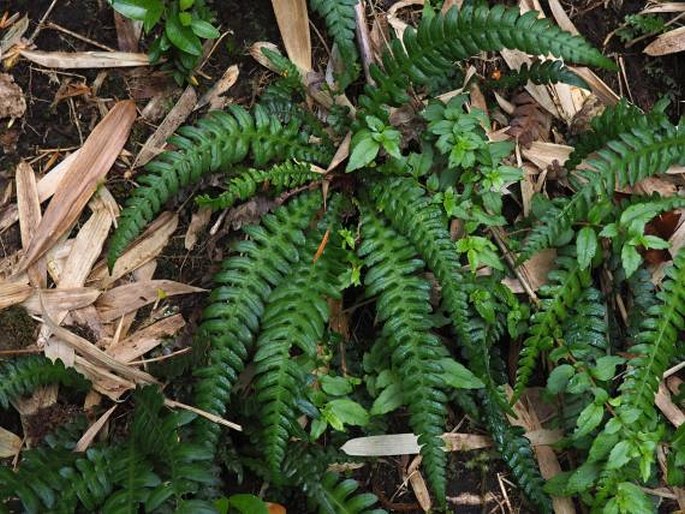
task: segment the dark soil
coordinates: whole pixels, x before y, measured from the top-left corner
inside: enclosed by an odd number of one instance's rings
[[[87,94],[55,102],[56,94],[67,84],[92,86],[98,70],[48,71],[21,59],[9,72],[25,93],[28,107],[25,116],[11,127],[0,125],[0,141],[14,141],[14,145],[0,145],[0,193],[12,179],[15,164],[22,159],[31,161],[36,171],[42,172],[58,161],[66,152],[79,146],[101,116],[95,98]],[[221,44],[202,71],[209,78],[201,79],[200,92],[212,84],[230,64],[239,64],[240,78],[229,94],[240,104],[251,104],[268,78],[268,73],[249,57],[246,48],[255,41],[279,42],[277,27],[269,0],[226,0],[215,4],[220,26],[234,31]],[[685,82],[685,65],[677,56],[651,58],[642,54],[643,43],[629,49],[615,36],[604,50],[605,54],[623,57],[626,80],[613,73],[599,73],[609,86],[627,96],[643,109],[648,109],[665,93],[673,96],[671,112],[674,117],[682,115],[682,89]],[[467,514],[494,512],[527,512],[517,491],[507,485],[509,506],[505,507],[498,476],[511,478],[503,463],[490,452],[479,451],[451,455],[449,493],[452,511]],[[189,253],[183,248],[183,236],[195,206],[181,205],[181,225],[161,259],[157,276],[207,287],[217,266],[217,253],[211,250],[222,243],[209,237]],[[62,0],[51,13],[49,21],[109,47],[116,48],[117,40],[110,7],[102,0]],[[422,513],[405,479],[406,460],[389,458],[367,466],[357,473],[357,478],[379,497],[383,506],[391,512]],[[579,31],[600,48],[608,34],[623,23],[625,15],[637,12],[645,2],[625,0],[620,9],[605,8],[602,0],[562,1]],[[112,101],[135,96],[136,72],[109,69],[97,96]],[[32,322],[13,310],[0,313],[4,335],[13,334],[3,340],[0,349],[19,348],[28,345],[20,337],[22,331],[32,341]],[[39,49],[47,51],[71,51],[94,50],[92,45],[51,28],[43,28],[35,42]],[[3,0],[0,6],[0,17],[3,12],[27,14],[32,22],[27,35],[33,32],[52,0]],[[124,176],[125,169],[117,169],[110,174],[109,183],[121,204],[132,185]],[[204,297],[197,295],[175,303],[190,323],[198,317]],[[16,227],[0,235],[0,258],[10,255],[20,247]],[[139,121],[127,146],[134,154],[154,128]],[[241,490],[259,491],[262,482],[248,476],[248,483],[241,486]],[[52,424],[73,411],[61,405],[58,415],[49,415]],[[174,85],[170,76],[167,80],[172,101]],[[179,345],[188,344],[188,333],[179,338]],[[142,51],[154,38],[151,34],[142,43]]]

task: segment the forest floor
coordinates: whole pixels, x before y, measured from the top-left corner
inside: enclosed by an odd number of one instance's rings
[[[28,163],[38,181],[68,155],[81,148],[89,134],[117,100],[133,99],[139,112],[124,150],[107,176],[106,186],[121,206],[134,184],[140,150],[178,100],[189,102],[183,88],[155,68],[81,68],[45,66],[19,55],[9,58],[10,48],[3,48],[1,73],[19,87],[19,96],[5,95],[0,81],[0,108],[5,100],[21,111],[10,124],[8,118],[0,122],[0,278],[7,278],[22,254],[22,238],[17,215],[16,169],[22,163]],[[625,19],[645,9],[645,0],[562,0],[561,4],[578,31],[620,65],[619,73],[598,73],[612,90],[647,111],[663,96],[671,98],[670,113],[674,120],[684,113],[685,63],[681,53],[652,58],[642,52],[655,37],[642,37]],[[20,14],[12,23],[0,26],[0,40],[26,15],[27,24],[19,44],[45,52],[111,51],[121,49],[111,7],[103,0],[44,0],[0,0],[0,17]],[[246,50],[256,41],[281,42],[269,0],[220,1],[217,24],[228,33],[196,74],[199,83],[191,103],[202,96],[230,66],[237,65],[237,79],[224,95],[230,102],[251,106],[272,74],[256,62]],[[224,255],[224,244],[230,237],[230,226],[197,215],[195,204],[180,202],[170,205],[178,217],[177,228],[169,230],[168,244],[159,246],[154,277],[205,290],[211,288],[212,278]],[[458,513],[523,513],[527,511],[503,464],[491,450],[452,453],[448,489],[449,503]],[[188,346],[206,297],[204,292],[151,300],[140,305],[135,319],[128,319],[128,334],[135,334],[140,327],[150,327],[170,316],[176,316],[173,329],[159,326],[154,338],[173,331],[174,343],[165,343],[166,353],[181,352]],[[413,457],[386,457],[357,471],[357,477],[380,498],[381,506],[392,512],[423,512],[406,476]],[[41,350],[36,345],[41,325],[9,300],[0,313],[0,357]],[[59,402],[22,417],[18,413],[0,412],[0,426],[34,442],[69,418],[73,412],[82,412],[85,406]],[[75,322],[75,331],[90,341],[110,335],[116,326],[110,318],[90,325],[86,319]],[[375,16],[382,17],[393,1],[373,1]],[[240,489],[258,493],[262,484],[251,477]],[[480,71],[505,66],[502,61],[476,64]],[[204,109],[185,112],[184,120],[191,123]],[[74,230],[75,234],[87,224],[88,214],[82,214]],[[110,419],[110,432],[116,432],[117,415]],[[142,40],[139,50],[144,53],[151,37]],[[92,264],[94,272],[101,266],[99,254]],[[315,53],[321,42],[314,36]],[[664,513],[675,509],[671,501]],[[24,112],[19,97],[26,103]]]

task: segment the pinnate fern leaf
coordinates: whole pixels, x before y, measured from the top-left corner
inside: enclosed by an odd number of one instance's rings
[[[487,86],[491,88],[504,89],[512,89],[526,85],[528,81],[534,84],[542,85],[546,84],[563,83],[586,89],[590,89],[585,81],[566,66],[562,61],[554,60],[547,60],[545,61],[536,61],[529,65],[524,63],[519,70],[509,73],[497,80],[487,81]]]
[[[411,84],[427,85],[438,76],[442,76],[453,67],[453,62],[466,59],[483,51],[498,51],[504,48],[521,50],[530,54],[551,54],[567,61],[610,68],[614,67],[613,63],[594,48],[582,38],[563,31],[546,19],[538,19],[537,12],[531,11],[522,15],[517,8],[508,8],[501,5],[490,7],[481,2],[466,2],[461,10],[453,7],[445,15],[439,14],[423,18],[416,30],[409,28],[404,33],[403,40],[393,40],[388,51],[384,53],[382,60],[383,69],[372,65],[371,72],[377,87],[368,86],[358,103],[368,112],[378,112],[383,104],[398,106],[410,101],[407,90]]]
[[[401,379],[402,391],[410,413],[409,423],[412,429],[419,437],[425,472],[438,501],[444,503],[446,483],[446,458],[441,437],[446,418],[446,385],[440,375],[441,369],[439,362],[446,354],[446,350],[431,330],[429,293],[431,289],[429,283],[415,274],[424,267],[411,243],[372,213],[370,207],[362,211],[362,232],[363,242],[359,251],[369,269],[365,277],[366,294],[377,297],[378,320],[383,324],[382,337],[388,341],[392,364]]]
[[[279,473],[289,439],[301,432],[297,424],[300,413],[296,405],[297,399],[301,398],[306,381],[302,371],[292,357],[291,349],[294,345],[303,353],[315,359],[318,344],[322,338],[329,313],[327,299],[340,297],[338,274],[342,273],[339,246],[330,243],[316,262],[311,262],[323,234],[314,231],[302,253],[299,262],[288,276],[271,294],[261,324],[261,331],[256,343],[257,350],[254,358],[256,375],[254,385],[262,429],[258,438],[258,445],[263,451],[266,460],[273,473]]]
[[[201,206],[206,206],[216,210],[230,208],[238,201],[244,201],[255,195],[260,186],[270,186],[275,194],[291,188],[294,188],[319,179],[321,175],[313,171],[308,163],[286,162],[275,165],[267,169],[249,169],[230,179],[227,190],[217,197],[213,198],[203,195],[197,197],[196,202]]]
[[[221,270],[215,278],[216,287],[211,293],[208,306],[204,310],[199,336],[209,342],[210,346],[207,365],[195,373],[200,380],[196,387],[196,406],[215,415],[223,415],[234,384],[243,368],[257,332],[267,298],[299,260],[298,248],[306,242],[304,233],[321,203],[321,196],[317,193],[308,193],[300,196],[271,215],[264,216],[261,226],[248,226],[243,229],[250,239],[237,243],[235,247],[236,254],[225,260]],[[215,448],[219,435],[218,425],[199,419],[195,424],[197,441]]]
[[[228,112],[214,111],[193,126],[182,127],[169,141],[177,150],[164,152],[146,166],[147,173],[138,179],[140,186],[134,190],[121,214],[118,226],[111,239],[108,254],[108,264],[111,268],[129,243],[136,237],[179,189],[198,182],[205,174],[228,168],[250,157],[258,168],[273,160],[293,158],[317,162],[324,160],[329,151],[325,145],[310,145],[308,131],[303,128],[300,118],[294,117],[284,124],[276,117],[269,115],[266,109],[258,105],[251,114],[239,106],[231,106]]]
[[[33,355],[0,362],[0,404],[3,408],[7,408],[11,400],[19,396],[29,394],[38,387],[57,383],[80,390],[85,391],[89,389],[90,383],[72,368],[65,368],[61,361],[53,362],[41,355]]]
[[[590,168],[581,174],[585,182],[575,194],[561,206],[550,209],[540,224],[532,230],[519,257],[520,261],[526,260],[539,251],[553,245],[560,235],[569,229],[576,222],[584,218],[589,213],[591,206],[599,200],[612,198],[615,187],[631,186],[645,178],[665,172],[671,165],[685,163],[685,124],[674,126],[661,118],[652,123],[635,128],[621,134],[598,152],[598,158],[590,161]]]

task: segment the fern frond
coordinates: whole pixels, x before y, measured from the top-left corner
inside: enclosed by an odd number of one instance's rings
[[[416,30],[409,28],[404,33],[403,40],[393,40],[389,50],[382,55],[383,70],[373,65],[370,72],[377,83],[376,87],[367,86],[359,102],[365,111],[377,113],[383,104],[398,106],[409,102],[407,91],[411,83],[425,86],[452,68],[454,61],[463,60],[484,51],[498,51],[504,48],[516,49],[535,55],[548,53],[566,61],[611,68],[615,65],[581,37],[571,35],[545,19],[539,19],[534,11],[521,15],[518,9],[497,5],[491,8],[483,3],[465,3],[461,11],[454,7],[444,15],[438,14],[423,18]]]
[[[497,80],[490,80],[485,83],[490,88],[505,89],[509,90],[526,85],[528,81],[534,84],[544,85],[545,84],[564,83],[586,89],[590,89],[587,83],[579,76],[570,70],[562,61],[554,60],[547,60],[545,61],[536,61],[531,65],[524,63],[519,70],[508,73]]]
[[[262,226],[246,226],[243,231],[250,236],[249,240],[238,242],[235,247],[236,254],[224,261],[221,272],[215,277],[216,286],[209,298],[209,303],[204,311],[199,337],[210,342],[210,347],[207,365],[195,374],[200,379],[195,389],[195,402],[199,408],[217,415],[223,415],[234,383],[242,370],[263,314],[265,301],[274,289],[291,270],[292,265],[299,260],[298,247],[304,244],[305,238],[303,231],[308,227],[322,200],[319,193],[308,193],[295,198],[292,202],[280,208],[272,215],[264,216]],[[207,444],[210,448],[216,446],[220,430],[217,424],[199,420],[195,424],[196,429],[195,440]]]
[[[542,223],[533,229],[519,258],[520,262],[526,260],[539,251],[550,246],[577,221],[587,215],[592,205],[599,199],[611,198],[616,187],[631,186],[647,177],[665,172],[671,165],[685,163],[685,124],[674,126],[665,121],[660,120],[657,124],[635,128],[621,134],[598,152],[599,157],[589,163],[590,168],[581,175],[586,182],[563,206],[550,209],[542,219]]]
[[[355,38],[356,23],[355,18],[355,6],[358,0],[310,0],[310,5],[315,12],[324,18],[328,32],[337,46],[345,68],[344,72],[339,78],[341,91],[345,89],[356,77],[358,73],[358,62],[359,58]]]
[[[53,362],[41,355],[30,355],[0,362],[0,405],[4,408],[8,407],[10,401],[19,396],[29,394],[38,387],[58,383],[82,391],[87,391],[90,387],[90,382],[72,368],[65,368],[61,361]]]
[[[264,170],[251,168],[230,179],[227,185],[227,190],[218,196],[213,198],[206,195],[201,195],[196,198],[197,205],[209,207],[214,210],[230,208],[238,201],[244,201],[255,195],[259,187],[269,186],[277,194],[283,191],[303,185],[321,178],[321,174],[313,172],[309,163],[285,162]]]
[[[617,139],[620,134],[629,131],[633,128],[642,125],[653,125],[667,119],[664,112],[667,106],[667,102],[659,102],[649,113],[645,114],[638,108],[623,98],[615,105],[606,107],[602,114],[592,119],[590,123],[592,129],[580,135],[574,146],[573,151],[564,165],[567,169],[572,170],[586,157],[603,146],[610,141]]]
[[[252,114],[236,105],[229,107],[230,113],[217,111],[198,121],[196,125],[183,127],[168,141],[178,148],[164,153],[145,166],[147,173],[137,180],[141,185],[134,190],[121,214],[118,226],[111,239],[108,255],[108,266],[112,267],[125,248],[144,228],[180,188],[196,183],[207,173],[227,168],[250,157],[257,168],[271,161],[291,158],[322,162],[330,152],[326,145],[310,145],[309,134],[298,117],[293,117],[286,125],[269,114],[265,108],[257,105]]]
[[[366,293],[370,296],[378,296],[376,304],[379,322],[383,323],[382,337],[387,339],[393,367],[401,378],[402,390],[410,412],[409,425],[418,436],[426,474],[438,501],[444,502],[446,482],[445,466],[446,456],[440,436],[445,424],[447,400],[444,381],[439,375],[441,368],[439,360],[446,355],[446,350],[435,335],[431,333],[432,323],[430,319],[431,306],[429,301],[430,285],[415,274],[424,267],[424,263],[416,257],[416,251],[410,242],[372,213],[372,207],[367,207],[362,212],[362,244],[358,250],[369,269],[365,277]]]
[[[530,335],[524,342],[517,368],[512,404],[518,399],[525,389],[532,374],[536,367],[538,358],[541,353],[552,349],[555,340],[562,338],[562,324],[570,316],[573,306],[591,282],[589,269],[581,269],[575,256],[561,256],[557,258],[558,269],[549,273],[549,284],[540,289],[540,295],[544,297],[541,310],[533,315],[529,331]]]
[[[299,262],[285,280],[269,295],[261,326],[261,331],[256,343],[254,387],[262,429],[257,439],[267,462],[273,473],[279,473],[289,439],[302,431],[296,423],[300,414],[295,401],[301,397],[306,381],[302,371],[292,357],[291,350],[293,344],[303,353],[315,359],[318,342],[322,339],[329,313],[327,298],[338,298],[340,294],[338,277],[342,271],[339,246],[329,243],[321,257],[313,264],[312,259],[323,234],[315,232],[301,253]]]
[[[285,481],[299,486],[309,499],[308,503],[312,511],[321,514],[387,514],[384,510],[373,508],[377,501],[375,495],[367,493],[355,494],[358,487],[357,481],[351,480],[340,480],[337,474],[325,470],[335,457],[321,447],[296,443],[289,445],[280,476],[281,481]]]

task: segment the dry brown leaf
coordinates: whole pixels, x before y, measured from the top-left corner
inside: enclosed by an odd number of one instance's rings
[[[22,302],[29,298],[33,292],[33,288],[26,283],[4,282],[0,284],[0,309],[2,309]]]
[[[116,331],[112,340],[112,344],[116,343],[118,340],[126,338],[137,314],[137,310],[128,313],[118,320]],[[157,268],[157,260],[153,260],[146,263],[131,273],[133,280],[137,282],[144,281],[152,279]]]
[[[569,66],[569,70],[581,77],[588,85],[593,93],[607,106],[614,105],[619,102],[620,98],[614,91],[591,70],[586,67],[579,67]]]
[[[272,5],[277,21],[279,29],[288,57],[300,70],[309,71],[312,69],[312,60],[309,19],[306,0],[272,0]]]
[[[18,164],[15,172],[15,176],[17,196],[17,206],[20,224],[20,231],[22,244],[23,248],[27,248],[36,229],[40,222],[42,216],[34,171],[28,163],[23,161]],[[43,288],[47,287],[47,271],[45,259],[39,259],[36,263],[32,265],[27,269],[27,273],[30,283],[35,287]]]
[[[104,178],[119,154],[128,137],[129,132],[136,116],[135,104],[131,101],[123,101],[116,104],[108,114],[95,128],[85,142],[79,154],[79,158],[73,162],[57,189],[42,219],[19,267],[23,270],[46,252],[64,234],[72,227],[90,198]]]
[[[143,23],[140,21],[134,20],[127,18],[115,11],[114,14],[114,19],[117,35],[118,49],[123,52],[131,52],[138,53],[139,49],[139,41],[142,33]]]
[[[659,388],[655,398],[655,404],[663,414],[673,425],[676,429],[685,423],[685,413],[672,401],[670,393],[665,385],[663,381],[659,384]]]
[[[555,267],[556,249],[545,249],[535,255],[518,267],[519,272],[523,275],[533,291],[536,291],[547,282],[547,274]],[[517,294],[525,293],[525,289],[521,284],[518,279],[507,277],[501,281],[505,285],[513,292]]]
[[[126,274],[133,271],[154,259],[166,245],[170,237],[176,229],[178,224],[178,215],[170,212],[164,212],[151,224],[141,237],[132,244],[117,261],[110,276],[106,262],[102,261],[95,266],[89,278],[90,281],[100,282],[101,287],[106,288]]]
[[[681,27],[674,29],[660,35],[644,49],[644,53],[651,56],[660,56],[680,52],[685,50],[685,27]]]
[[[424,512],[429,512],[432,508],[432,502],[426,482],[421,473],[419,467],[422,461],[422,457],[419,455],[412,460],[407,470],[409,483],[420,506]]]
[[[90,362],[77,354],[75,358],[74,368],[91,381],[94,390],[102,394],[115,401],[119,400],[122,394],[131,389],[135,389],[136,385],[135,381],[130,380],[120,377],[106,369]]]
[[[51,52],[28,50],[20,50],[22,56],[31,61],[42,66],[50,68],[67,69],[82,69],[128,67],[147,66],[150,64],[148,56],[143,53],[115,52],[98,51],[86,52]]]
[[[224,109],[230,100],[222,95],[236,83],[239,75],[239,70],[237,65],[230,65],[222,76],[198,101],[194,107],[194,110],[200,109],[206,105],[209,105],[209,110],[219,110]]]
[[[51,314],[61,311],[69,311],[82,308],[93,304],[102,292],[98,289],[87,287],[76,287],[72,288],[46,289],[34,290],[33,294],[22,303],[29,313],[38,315],[44,310]]]
[[[197,101],[197,95],[195,90],[192,86],[188,86],[183,93],[174,106],[157,128],[153,134],[145,141],[132,166],[134,168],[142,166],[148,162],[157,155],[162,152],[166,144],[166,140],[183,124],[193,109]]]
[[[212,213],[212,209],[208,207],[200,207],[197,212],[193,213],[193,214],[184,238],[184,248],[189,251],[192,250],[197,242],[199,234],[208,224],[211,218]]]
[[[18,21],[12,24],[13,25],[5,30],[1,39],[0,40],[0,58],[2,58],[2,54],[11,48],[11,47],[20,43],[22,38],[29,26],[30,19],[25,15]]]
[[[98,299],[97,307],[103,321],[110,322],[129,312],[136,310],[143,306],[160,300],[169,296],[194,293],[205,292],[204,289],[169,280],[150,280],[123,285],[112,289],[106,292]]]
[[[516,95],[512,98],[512,102],[515,106],[509,129],[505,132],[516,139],[524,148],[529,148],[533,142],[539,140],[548,141],[552,120],[550,115],[542,110],[534,99],[527,92],[523,92]]]
[[[22,439],[17,435],[2,427],[0,427],[0,458],[11,458],[16,456],[19,452],[23,444]]]
[[[442,7],[441,11],[444,15],[451,7],[456,6],[460,9],[461,9],[464,0],[445,0]]]
[[[337,149],[329,165],[326,169],[326,172],[329,172],[334,169],[348,157],[349,155],[351,139],[351,131],[348,131],[340,144]]]
[[[545,170],[550,166],[554,165],[555,162],[560,165],[564,164],[573,150],[573,147],[546,142],[534,141],[529,148],[523,148],[521,152],[523,156],[537,166],[541,170]]]
[[[73,451],[76,452],[85,452],[90,446],[97,435],[119,405],[116,404],[113,406],[100,416],[98,420],[90,426],[76,444]]]
[[[271,71],[275,72],[279,72],[278,68],[266,57],[262,50],[265,49],[275,53],[280,54],[278,47],[274,44],[269,42],[255,42],[249,47],[248,51],[253,58],[260,64]]]
[[[114,358],[122,362],[127,363],[136,359],[142,356],[162,343],[164,339],[177,333],[185,326],[185,321],[180,313],[165,318],[143,329],[136,332],[126,339],[120,340],[107,347],[106,352]]]
[[[20,118],[24,113],[26,109],[26,103],[22,90],[14,81],[12,75],[0,73],[0,119],[5,118]]]

